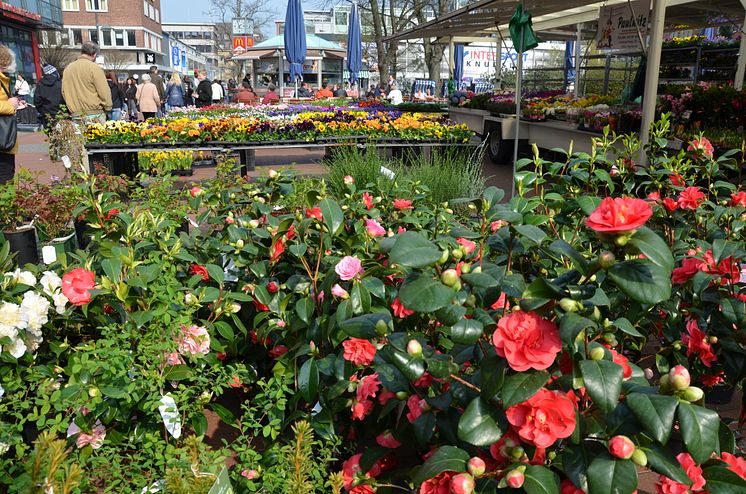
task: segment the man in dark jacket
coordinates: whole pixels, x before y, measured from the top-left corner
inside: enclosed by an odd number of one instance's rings
[[[162,77],[159,74],[158,68],[155,65],[150,67],[150,71],[151,81],[156,87],[159,96],[161,101],[161,108],[165,102],[165,89]],[[161,110],[157,113],[162,113],[162,107]]]
[[[197,71],[195,75],[199,82],[197,87],[193,95],[196,107],[200,107],[207,106],[212,104],[212,84],[207,77],[205,71]]]
[[[44,127],[48,128],[52,126],[59,111],[61,106],[64,102],[62,95],[61,84],[61,80],[57,69],[51,65],[44,65],[42,69],[43,76],[35,91],[33,103],[40,117],[41,122]]]

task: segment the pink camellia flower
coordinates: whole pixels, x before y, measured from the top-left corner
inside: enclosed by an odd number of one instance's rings
[[[660,192],[656,191],[655,191],[653,192],[652,192],[647,195],[648,200],[655,202],[659,202],[661,199]]]
[[[414,314],[413,310],[408,309],[403,305],[397,296],[392,303],[391,307],[395,316],[399,318],[404,318]]]
[[[645,200],[629,197],[618,197],[616,198],[606,197],[601,202],[597,209],[592,212],[586,220],[585,225],[597,232],[604,233],[622,233],[631,231],[643,226],[652,215],[652,209],[649,203]]]
[[[61,285],[62,294],[68,299],[71,304],[78,306],[84,305],[89,303],[92,297],[90,290],[94,288],[95,284],[95,275],[92,271],[82,268],[77,268],[63,275]]]
[[[490,228],[493,233],[497,231],[508,224],[509,223],[503,220],[496,220],[492,222],[491,221]]]
[[[746,479],[746,459],[741,457],[737,457],[727,452],[723,452],[721,455],[720,460],[724,462],[728,465],[728,469],[732,471],[744,479]]]
[[[364,420],[366,416],[370,414],[374,407],[374,403],[368,399],[363,401],[355,401],[351,408],[351,416],[353,420]]]
[[[166,354],[166,364],[170,366],[180,365],[185,363],[183,359],[179,353],[175,352],[170,352]]]
[[[76,445],[79,449],[89,445],[94,449],[98,449],[103,445],[106,434],[106,428],[98,419],[92,429],[90,434],[83,432],[77,424],[73,421],[69,426],[66,434],[68,438],[77,434]]]
[[[730,206],[734,207],[737,206],[742,206],[746,207],[746,191],[740,191],[731,195],[731,199]]]
[[[259,477],[259,472],[253,469],[245,469],[241,472],[241,476],[242,476],[250,480],[252,480]]]
[[[401,443],[394,437],[390,430],[387,430],[380,434],[376,438],[376,442],[381,446],[386,448],[393,449],[400,447]]]
[[[365,221],[366,225],[366,229],[367,233],[373,237],[377,237],[382,236],[386,234],[386,230],[374,219],[366,219]]]
[[[469,240],[462,237],[457,238],[457,243],[461,245],[467,255],[470,254],[476,249],[477,245],[475,242]]]
[[[192,197],[196,197],[202,195],[204,192],[202,188],[198,186],[195,186],[190,189],[190,194]]]
[[[192,355],[203,355],[209,352],[210,346],[210,336],[206,328],[194,325],[192,326],[181,325],[180,328],[181,333],[177,339],[178,351],[183,355],[187,354]]]
[[[456,472],[450,471],[444,471],[434,477],[423,482],[420,487],[419,494],[451,494],[451,480],[456,474]]]
[[[345,299],[349,298],[349,293],[343,288],[338,284],[334,284],[331,290],[332,295],[341,298]]]
[[[349,361],[356,365],[370,365],[375,357],[376,351],[376,347],[371,343],[368,340],[356,338],[350,338],[342,343],[344,350],[343,358]]]
[[[339,275],[342,280],[347,281],[351,280],[364,272],[360,259],[354,256],[344,256],[335,267],[335,272]]]
[[[407,401],[407,405],[408,411],[406,415],[407,420],[411,423],[414,423],[425,411],[429,409],[429,406],[426,401],[415,394],[416,395],[411,395]]]
[[[411,200],[403,199],[394,199],[392,203],[395,209],[400,210],[407,210],[412,208],[412,202]]]
[[[551,366],[562,347],[558,328],[554,323],[543,318],[534,312],[517,311],[500,318],[492,339],[498,355],[507,359],[509,366],[516,371],[523,372],[530,369],[543,370]]]
[[[534,445],[539,448],[548,448],[558,439],[569,437],[576,428],[576,404],[570,396],[560,391],[551,391],[543,388],[526,401],[510,407],[506,410],[507,420],[518,433],[521,439]]]
[[[608,449],[610,454],[616,458],[625,459],[625,460],[631,458],[636,448],[633,442],[626,436],[618,435],[613,437],[609,440]]]
[[[701,138],[692,140],[689,145],[687,149],[688,151],[695,152],[704,156],[708,158],[712,158],[714,154],[714,147],[707,138],[701,136]]]
[[[360,379],[356,392],[356,397],[358,401],[363,401],[371,398],[375,398],[380,388],[381,384],[378,378],[378,373],[374,373]]]
[[[691,186],[686,188],[681,192],[677,201],[679,208],[685,209],[696,210],[706,198],[705,194],[696,186]]]
[[[374,204],[373,201],[373,197],[367,192],[363,192],[362,196],[363,202],[365,206],[368,210],[372,209]]]
[[[475,484],[474,478],[470,474],[466,473],[459,473],[451,479],[451,483],[450,487],[452,494],[471,494],[474,492]]]
[[[289,351],[288,347],[284,345],[278,344],[280,345],[276,345],[270,350],[269,350],[268,354],[270,358],[276,359],[282,356]]]
[[[344,177],[343,180],[345,184],[350,185],[355,183],[355,181],[353,177],[349,175],[348,175]]]
[[[702,474],[702,469],[698,466],[689,453],[680,453],[676,458],[684,469],[687,475],[692,482],[691,486],[679,483],[663,475],[660,475],[658,484],[656,484],[656,489],[658,494],[687,494],[693,491],[699,491],[704,487],[706,482]]]

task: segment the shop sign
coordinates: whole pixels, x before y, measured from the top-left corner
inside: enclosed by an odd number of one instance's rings
[[[252,35],[254,32],[254,25],[252,19],[244,18],[233,18],[232,21],[232,35]]]
[[[155,64],[155,54],[151,53],[145,53],[145,63],[148,64]]]
[[[641,40],[645,42],[650,21],[649,14],[649,0],[637,0],[632,2],[611,6],[600,7],[599,13],[598,30],[596,36],[596,44],[598,49],[612,51],[617,53],[628,52],[642,52]]]
[[[23,22],[25,22],[28,20],[41,21],[41,15],[16,6],[10,4],[5,2],[0,1],[0,8],[2,11],[3,16],[9,18]]]

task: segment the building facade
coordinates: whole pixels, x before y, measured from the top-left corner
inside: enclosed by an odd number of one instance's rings
[[[182,41],[175,37],[171,36],[166,32],[164,32],[164,42],[168,49],[169,66],[173,72],[179,72],[186,75],[192,75],[195,70],[201,70],[206,68],[208,64],[207,59],[204,55]]]
[[[16,53],[18,72],[22,74],[29,80],[33,82],[41,79],[41,69],[39,44],[36,33],[38,29],[56,29],[62,26],[62,20],[60,0],[2,0],[0,4],[0,41]]]
[[[205,68],[208,73],[208,77],[212,79],[217,75],[218,68],[221,58],[220,54],[219,37],[215,23],[162,23],[162,30],[172,39],[178,39],[205,59]]]
[[[47,33],[55,39],[49,39],[49,43],[67,47],[73,50],[78,50],[83,42],[90,41],[97,43],[101,48],[101,56],[99,62],[106,68],[122,73],[132,74],[146,72],[153,64],[163,71],[169,71],[169,61],[164,52],[169,48],[164,39],[161,23],[160,0],[61,0],[63,29],[55,33]]]

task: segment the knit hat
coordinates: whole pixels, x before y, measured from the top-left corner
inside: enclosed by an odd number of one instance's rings
[[[58,75],[58,71],[53,65],[49,64],[45,64],[42,68],[43,74],[48,75]]]

